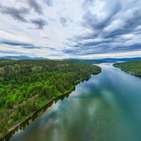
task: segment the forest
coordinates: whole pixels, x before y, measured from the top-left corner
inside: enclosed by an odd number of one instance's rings
[[[0,60],[0,137],[4,135],[9,129],[17,124],[24,119],[29,115],[43,106],[52,98],[56,97],[70,90],[76,86],[79,82],[87,79],[93,74],[98,74],[101,70],[100,68],[94,65],[85,64],[79,63],[75,63],[70,61],[40,60],[24,60],[20,61],[16,60]]]
[[[137,60],[139,61],[130,61],[119,63],[114,64],[114,66],[119,68],[124,71],[131,74],[132,75],[134,75],[141,78],[141,60]]]

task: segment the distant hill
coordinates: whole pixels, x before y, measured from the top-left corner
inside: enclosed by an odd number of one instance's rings
[[[136,60],[141,60],[141,57],[138,57],[134,58],[107,58],[101,59],[97,59],[96,62],[103,63],[107,62],[108,63],[122,62]]]
[[[32,57],[26,56],[22,55],[24,56],[6,56],[0,57],[0,59],[4,59],[13,60],[40,60],[41,58],[41,60],[45,58],[39,57]]]
[[[141,57],[138,57],[134,58],[110,58],[98,59],[92,60],[94,59],[90,60],[86,60],[76,59],[71,59],[67,61],[69,61],[79,63],[84,63],[93,64],[106,63],[110,63],[123,62],[135,60],[141,60]]]
[[[96,59],[92,59],[88,60],[84,59],[64,59],[64,60],[69,62],[80,63],[84,64],[84,63],[88,64],[92,64],[107,63],[111,63],[122,62],[136,60],[141,60],[141,57],[137,57],[133,58],[110,58]],[[17,60],[51,60],[46,58],[40,57],[32,57],[21,55],[23,56],[8,56],[0,57],[0,59]]]

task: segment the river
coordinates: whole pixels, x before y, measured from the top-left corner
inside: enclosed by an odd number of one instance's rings
[[[51,106],[38,120],[33,123],[23,132],[17,135],[10,140],[13,141],[141,141],[141,79],[130,75],[124,72],[117,68],[115,68],[110,64],[101,64],[102,71],[99,75],[93,76],[87,81],[82,82],[78,85],[76,87],[75,91],[72,92],[69,97],[64,99],[63,101],[59,101]]]

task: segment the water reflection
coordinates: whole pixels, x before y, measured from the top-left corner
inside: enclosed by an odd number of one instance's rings
[[[141,132],[141,101],[141,80],[135,77],[129,75],[123,72],[118,69],[114,68],[110,65],[102,65],[103,70],[102,73],[96,76],[92,76],[90,80],[82,83],[77,86],[75,91],[70,95],[70,97],[58,102],[51,107],[43,116],[22,133],[15,136],[11,141],[73,141],[126,141],[140,141],[141,139],[140,130]]]

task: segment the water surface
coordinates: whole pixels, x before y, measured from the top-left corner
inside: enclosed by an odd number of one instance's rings
[[[75,91],[67,98],[62,101],[60,101],[55,104],[48,110],[44,114],[40,119],[35,122],[28,128],[22,133],[15,136],[11,141],[73,141],[141,141],[141,79],[130,75],[116,68],[112,67],[112,65],[102,64],[102,73],[96,76],[92,76],[88,81],[85,81],[76,86]]]

